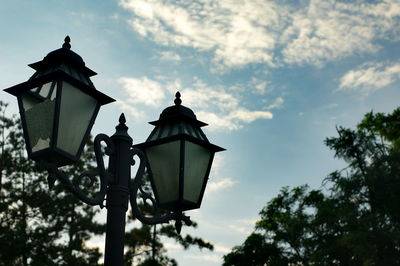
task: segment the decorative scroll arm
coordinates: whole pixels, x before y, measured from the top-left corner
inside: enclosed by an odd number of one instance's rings
[[[64,172],[60,170],[53,164],[42,161],[36,163],[40,171],[41,170],[47,170],[49,175],[48,179],[50,189],[53,186],[55,181],[57,180],[69,191],[86,204],[96,206],[94,205],[99,205],[102,209],[104,206],[104,200],[107,190],[108,182],[110,178],[110,174],[105,168],[103,157],[101,149],[101,142],[103,141],[107,144],[105,152],[108,156],[113,153],[115,149],[113,144],[111,140],[106,134],[100,134],[95,137],[94,144],[94,150],[96,159],[97,167],[96,171],[93,173],[84,173],[74,178],[72,182]],[[97,175],[99,176],[100,188],[98,192],[92,197],[86,195],[80,186],[81,183],[84,178],[89,178],[90,181],[89,186],[93,186]]]
[[[137,203],[138,195],[145,203],[148,199],[150,201],[155,209],[160,209],[157,204],[154,198],[149,194],[143,190],[142,185],[142,181],[147,163],[146,158],[144,154],[141,150],[136,148],[132,148],[131,151],[132,160],[135,155],[139,157],[140,163],[134,180],[130,182],[130,201],[133,213],[133,216],[143,223],[145,224],[152,225],[162,223],[167,223],[172,220],[175,220],[175,227],[178,233],[180,233],[182,225],[182,220],[189,227],[192,223],[189,216],[185,216],[182,212],[167,212],[162,214],[158,213],[151,217],[146,217],[142,212]],[[140,192],[140,194],[137,193]]]

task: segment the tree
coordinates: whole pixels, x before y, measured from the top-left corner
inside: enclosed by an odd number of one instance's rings
[[[105,231],[105,224],[101,224],[95,220],[95,215],[99,212],[99,208],[85,204],[78,199],[73,194],[68,191],[60,184],[51,192],[56,211],[52,213],[57,217],[61,232],[64,238],[67,238],[67,241],[57,244],[62,251],[60,255],[62,261],[57,265],[97,265],[100,258],[101,254],[98,248],[91,248],[86,246],[86,242],[90,239],[92,235],[102,235]],[[93,143],[90,139],[81,157],[80,161],[72,166],[64,168],[64,172],[71,178],[76,177],[85,172],[93,172],[95,165],[95,157],[93,147]],[[87,193],[92,193],[92,190],[88,190]],[[96,184],[93,189],[96,190]]]
[[[261,234],[254,232],[249,236],[241,246],[234,247],[231,253],[224,256],[224,265],[246,265],[250,266],[267,265],[288,265],[288,260],[284,258],[280,252],[280,250],[275,244],[266,242],[264,236]]]
[[[7,117],[5,111],[7,105],[0,101],[0,238],[3,244],[0,250],[0,265],[96,265],[101,255],[97,248],[89,248],[85,244],[92,234],[100,234],[104,231],[102,225],[94,221],[94,216],[99,211],[90,206],[84,205],[67,192],[64,192],[64,188],[60,185],[56,185],[53,190],[49,190],[46,183],[47,176],[43,173],[37,173],[33,162],[25,157],[25,146],[19,121],[15,116]],[[92,168],[93,158],[92,152],[84,152],[82,162],[72,167],[65,169],[70,177]]]
[[[167,251],[164,246],[160,237],[162,236],[172,239],[186,249],[192,246],[196,246],[201,249],[213,250],[213,245],[210,243],[200,238],[189,235],[185,235],[184,237],[177,233],[175,227],[169,224],[153,225],[152,226],[143,224],[140,228],[134,228],[125,234],[125,245],[127,248],[125,254],[125,260],[127,265],[154,266],[173,266],[178,265],[176,261],[165,254]],[[151,205],[144,201],[140,206],[141,210],[147,215],[151,216],[155,212]],[[147,174],[144,175],[143,188],[146,193],[151,194],[151,186]],[[133,221],[136,219],[130,214],[128,221]],[[194,223],[190,226],[197,227],[197,223],[193,222]]]
[[[400,207],[398,203],[400,199],[400,107],[389,114],[369,112],[354,130],[337,127],[338,137],[327,138],[324,143],[335,152],[335,157],[342,159],[349,165],[345,168],[331,173],[323,182],[325,189],[311,190],[306,186],[300,186],[290,189],[286,187],[260,211],[260,220],[256,223],[255,230],[242,245],[235,247],[232,252],[224,256],[224,265],[392,265],[400,265]]]
[[[213,246],[211,243],[207,242],[200,238],[194,237],[190,235],[186,235],[183,237],[175,231],[174,226],[168,224],[166,225],[155,225],[151,226],[147,225],[143,225],[139,228],[134,228],[127,233],[125,239],[125,244],[128,248],[125,255],[127,265],[154,266],[178,265],[175,260],[165,255],[167,251],[164,246],[160,238],[162,236],[170,238],[179,244],[185,249],[187,249],[191,246],[196,246],[201,249],[205,248],[206,249],[213,250]],[[197,224],[194,222],[192,226],[197,227]]]

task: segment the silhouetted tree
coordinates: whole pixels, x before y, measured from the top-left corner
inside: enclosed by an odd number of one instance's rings
[[[101,255],[97,248],[90,248],[86,246],[86,241],[94,234],[101,234],[104,226],[94,221],[94,216],[99,210],[93,207],[84,205],[58,185],[52,190],[48,189],[46,180],[47,176],[43,173],[37,173],[33,162],[25,157],[25,145],[19,120],[14,116],[8,117],[5,112],[7,105],[0,101],[0,238],[1,242],[0,255],[0,265],[96,265]],[[83,162],[64,170],[70,175],[79,173],[92,167],[93,157],[90,152],[83,155]]]
[[[185,249],[187,249],[192,246],[196,246],[201,249],[213,250],[213,245],[210,243],[200,238],[189,235],[182,236],[176,232],[174,225],[167,224],[155,225],[151,226],[143,224],[140,228],[134,228],[125,234],[125,245],[127,248],[125,254],[125,260],[127,265],[152,266],[174,266],[179,264],[174,259],[170,258],[166,255],[167,250],[165,248],[160,237],[163,236],[172,239],[179,244]],[[143,203],[139,205],[142,211],[148,215],[154,211],[152,207],[146,203]],[[144,185],[143,190],[151,194],[151,186],[147,176],[145,176],[143,181]],[[136,220],[130,214],[127,222]],[[197,223],[193,222],[192,227],[197,227]]]
[[[242,245],[233,248],[232,252],[224,256],[224,265],[392,265],[400,265],[400,204],[400,125],[400,107],[389,114],[369,112],[355,130],[337,127],[338,137],[327,138],[325,144],[335,152],[335,157],[342,159],[349,165],[345,168],[331,173],[323,182],[325,189],[311,190],[306,186],[301,186],[290,189],[286,187],[264,207],[260,214],[260,220],[256,223],[255,232],[250,235]]]
[[[172,239],[179,244],[185,249],[187,249],[192,246],[196,246],[201,249],[213,250],[213,245],[210,243],[200,238],[189,235],[185,235],[184,237],[177,233],[174,226],[167,224],[165,225],[155,225],[151,226],[147,225],[143,225],[139,228],[134,228],[127,233],[126,236],[125,244],[128,248],[125,254],[125,258],[127,262],[127,265],[137,265],[144,266],[157,265],[164,266],[169,265],[173,266],[178,264],[174,259],[170,258],[166,255],[167,250],[165,248],[160,237],[163,236]],[[197,227],[196,222],[191,226]]]

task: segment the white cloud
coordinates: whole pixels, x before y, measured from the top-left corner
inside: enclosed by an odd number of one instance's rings
[[[275,3],[261,0],[249,1],[192,1],[182,4],[178,1],[130,0],[121,0],[120,5],[124,8],[130,10],[134,15],[129,21],[131,27],[141,35],[152,39],[158,43],[168,46],[174,45],[191,47],[201,50],[212,50],[215,55],[215,61],[221,62],[225,65],[239,67],[252,62],[267,63],[273,66],[273,56],[272,51],[276,45],[277,33],[270,25],[277,25],[282,11],[277,8]]]
[[[205,262],[209,262],[215,264],[222,264],[222,257],[223,255],[228,253],[231,252],[231,249],[222,245],[216,244],[214,244],[214,248],[213,253],[215,254],[212,254],[209,252],[197,255],[192,254],[190,255],[185,255],[184,257],[188,259],[191,259]]]
[[[124,102],[126,103],[143,104],[147,106],[158,107],[160,106],[165,96],[164,92],[159,82],[150,79],[146,77],[140,78],[140,79],[128,77],[123,77],[117,80],[123,87],[127,98]]]
[[[244,235],[248,235],[253,231],[255,224],[258,219],[240,219],[242,220],[233,221],[235,222],[227,226],[234,231]]]
[[[263,119],[272,119],[274,115],[270,112],[266,111],[253,111],[242,108],[232,111],[228,116],[228,118],[234,121],[240,121],[246,123],[250,123],[256,121],[254,120]]]
[[[214,248],[213,253],[209,251],[202,250],[202,254],[194,255],[196,254],[189,254],[185,253],[184,257],[187,259],[206,261],[214,263],[221,263],[222,261],[222,255],[223,255],[231,251],[230,249],[221,245],[215,244],[213,244]],[[166,249],[173,252],[176,251],[182,251],[184,248],[180,245],[176,243],[165,237],[162,237],[163,244]],[[219,254],[214,254],[217,253]]]
[[[332,0],[328,1],[324,0],[309,0],[308,5],[291,13],[288,25],[283,33],[281,40],[283,47],[282,53],[284,62],[291,64],[310,64],[321,66],[326,62],[336,60],[346,56],[362,53],[369,53],[374,52],[381,48],[376,41],[377,39],[393,38],[388,36],[396,33],[399,21],[400,2],[396,1],[384,1],[384,3],[357,1],[345,3]],[[389,16],[384,10],[392,10]]]
[[[380,1],[373,4],[364,5],[365,9],[364,7],[361,11],[365,14],[368,15],[372,15],[377,17],[392,18],[393,18],[400,15],[400,2],[396,0],[383,0],[385,1]]]
[[[159,52],[159,57],[161,60],[177,62],[181,61],[181,58],[179,54],[174,53],[170,51],[161,51],[163,52]]]
[[[249,109],[241,103],[242,94],[244,91],[238,87],[227,88],[219,86],[215,87],[210,86],[200,79],[195,77],[193,88],[189,87],[184,89],[179,89],[182,85],[179,79],[171,81],[164,77],[159,80],[153,80],[146,77],[139,78],[123,77],[117,81],[122,84],[126,98],[118,101],[120,108],[129,112],[136,117],[144,116],[142,112],[131,105],[137,106],[141,104],[148,107],[159,108],[162,106],[169,106],[172,102],[171,98],[166,102],[166,92],[172,95],[178,90],[182,93],[182,104],[188,106],[195,111],[197,118],[202,121],[209,123],[208,130],[223,131],[231,131],[240,129],[246,124],[259,120],[272,119],[273,115],[272,112],[256,108],[257,104],[253,104],[253,108]],[[278,98],[273,105],[278,106],[283,99]]]
[[[216,192],[233,186],[236,182],[229,178],[225,178],[217,181],[210,181],[207,186],[207,188],[206,190],[207,194]]]
[[[201,111],[196,113],[197,116],[199,120],[203,121],[207,121],[210,130],[219,131],[234,131],[239,129],[243,127],[242,126],[231,119],[226,115],[225,116],[221,116],[215,113],[205,111]]]
[[[184,103],[192,108],[206,108],[210,106],[215,106],[222,110],[231,110],[235,108],[239,105],[239,99],[233,95],[228,93],[224,91],[219,91],[209,87],[205,84],[201,84],[200,87],[198,82],[197,88],[191,89],[192,88],[185,89],[181,91],[184,95]]]
[[[144,117],[144,112],[134,107],[126,102],[122,100],[118,99],[117,102],[117,103],[124,112],[128,113],[135,118],[139,118]]]
[[[218,263],[222,263],[222,260],[221,255],[217,255],[209,254],[205,255],[203,254],[201,255],[184,255],[185,258],[190,259],[197,260],[205,262]]]
[[[238,108],[240,109],[233,110],[226,114],[221,114],[204,111],[201,111],[197,113],[198,118],[203,121],[208,121],[206,122],[210,124],[209,129],[215,131],[234,131],[243,128],[244,124],[250,123],[260,119],[273,119],[273,114],[268,111],[253,111],[243,108]]]
[[[222,153],[216,153],[214,157],[212,169],[210,175],[210,176],[212,179],[216,176],[221,176],[221,172],[224,168],[224,157],[220,154]]]
[[[198,78],[193,88],[189,88],[181,90],[183,102],[186,105],[196,109],[197,118],[202,121],[206,121],[210,125],[207,129],[217,131],[233,131],[241,128],[245,125],[261,119],[272,119],[273,115],[271,112],[262,110],[251,110],[241,105],[240,101],[241,97],[236,91],[232,91],[222,88],[212,88],[199,79]]]
[[[225,254],[230,252],[231,250],[231,249],[221,245],[214,244],[214,251],[216,252]]]
[[[220,178],[220,177],[222,173],[221,172],[224,166],[224,157],[219,153],[214,156],[212,169],[210,175],[210,179],[208,182],[207,188],[205,193],[208,194],[217,192],[231,187],[235,185],[236,183],[238,183],[230,178]]]
[[[367,63],[362,65],[355,70],[351,70],[346,73],[342,76],[340,80],[340,84],[338,90],[344,91],[345,90],[356,90],[360,91],[365,95],[389,85],[400,79],[400,64],[387,64],[379,63],[373,62],[375,63]]]
[[[162,45],[174,47],[181,46],[189,47],[202,51],[209,51],[214,54],[213,61],[226,68],[238,68],[253,63],[266,64],[273,67],[283,64],[309,64],[321,66],[328,61],[336,60],[343,57],[361,53],[371,53],[380,49],[377,40],[384,39],[399,40],[400,4],[399,0],[372,2],[363,1],[345,2],[330,0],[313,0],[297,2],[255,0],[251,1],[241,0],[203,0],[193,1],[153,0],[120,0],[120,5],[132,13],[129,23],[134,30],[139,34]]]
[[[372,26],[375,21],[365,18],[360,13],[358,9],[353,12],[349,12],[349,7],[355,7],[350,4],[347,8],[335,3],[335,1],[324,1],[311,1],[308,7],[293,13],[291,17],[291,25],[284,30],[282,41],[285,46],[282,52],[285,62],[291,64],[295,63],[300,64],[308,63],[306,64],[322,65],[324,62],[337,59],[341,57],[350,55],[356,52],[372,52],[377,50],[378,46],[373,43],[377,33]]]
[[[251,83],[254,88],[253,92],[260,95],[264,95],[267,91],[267,88],[269,84],[268,81],[264,80],[261,80],[253,77],[251,80]]]
[[[271,110],[269,109],[274,109],[281,108],[284,102],[284,99],[281,97],[277,97],[279,98],[276,98],[274,102],[266,108],[268,109]]]
[[[247,235],[251,233],[252,232],[252,228],[247,226],[232,225],[228,225],[228,229],[229,228],[234,231],[244,235]]]
[[[167,250],[182,250],[182,246],[174,242],[166,241],[165,240],[163,244],[164,246]]]

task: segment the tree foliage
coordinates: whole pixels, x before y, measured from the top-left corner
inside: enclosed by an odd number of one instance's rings
[[[200,238],[189,235],[185,235],[184,237],[177,233],[174,226],[167,224],[165,225],[143,225],[139,228],[134,228],[126,233],[125,244],[128,248],[125,255],[127,265],[154,266],[174,266],[179,264],[174,259],[167,256],[166,253],[167,251],[164,246],[162,237],[171,239],[182,246],[185,250],[192,246],[196,246],[201,249],[213,250],[213,245],[210,243]],[[197,227],[195,222],[192,226]]]
[[[311,190],[306,186],[300,186],[290,189],[286,187],[261,210],[260,219],[256,224],[255,230],[242,245],[233,248],[232,252],[224,256],[224,265],[400,265],[400,121],[400,107],[389,114],[369,112],[354,130],[341,127],[337,128],[338,136],[325,139],[325,144],[334,151],[335,157],[344,160],[348,167],[330,174],[323,181],[324,189]]]
[[[101,234],[104,230],[104,226],[94,221],[94,217],[98,209],[83,204],[60,185],[56,185],[53,190],[49,190],[46,181],[47,176],[43,173],[36,173],[34,163],[25,157],[25,145],[19,120],[14,116],[6,116],[6,104],[0,101],[0,239],[2,244],[0,250],[0,265],[96,265],[102,255],[97,248],[90,248],[85,244],[93,234]],[[83,161],[74,166],[63,169],[72,177],[91,168],[94,158],[91,152],[84,152]]]
[[[152,266],[175,266],[179,264],[176,261],[166,255],[167,251],[163,243],[167,237],[168,238],[174,241],[186,249],[193,246],[203,249],[213,250],[213,245],[210,243],[200,238],[189,235],[182,236],[176,232],[175,226],[169,224],[151,225],[153,226],[142,224],[141,227],[132,229],[125,234],[125,247],[126,245],[125,260],[127,265]],[[143,201],[140,205],[140,209],[148,216],[154,215],[155,211],[151,204]],[[152,194],[151,185],[146,173],[143,180],[143,188],[146,193]],[[136,219],[130,214],[128,222],[134,221]],[[193,222],[192,227],[197,227],[197,223]]]
[[[47,183],[47,175],[36,171],[34,162],[26,158],[24,141],[20,121],[14,116],[6,116],[6,104],[0,101],[0,239],[2,243],[0,250],[0,266],[24,265],[61,265],[70,266],[98,265],[101,254],[98,248],[87,247],[87,241],[94,235],[102,234],[105,230],[105,225],[97,222],[94,218],[99,209],[95,207],[84,204],[57,182],[54,188],[49,190]],[[167,256],[161,237],[166,237],[174,240],[186,249],[192,246],[213,250],[213,245],[203,239],[189,235],[183,236],[176,233],[174,226],[168,225],[154,226],[143,225],[139,228],[134,228],[126,234],[126,252],[125,257],[127,265],[153,266],[158,265],[178,265],[175,260]],[[69,167],[63,167],[63,171],[71,178],[78,176],[82,173],[93,171],[95,161],[92,142],[89,142],[81,157],[81,161]],[[144,211],[150,213],[150,207],[143,204]],[[147,181],[147,192],[151,187]],[[135,219],[130,216],[130,222]]]

